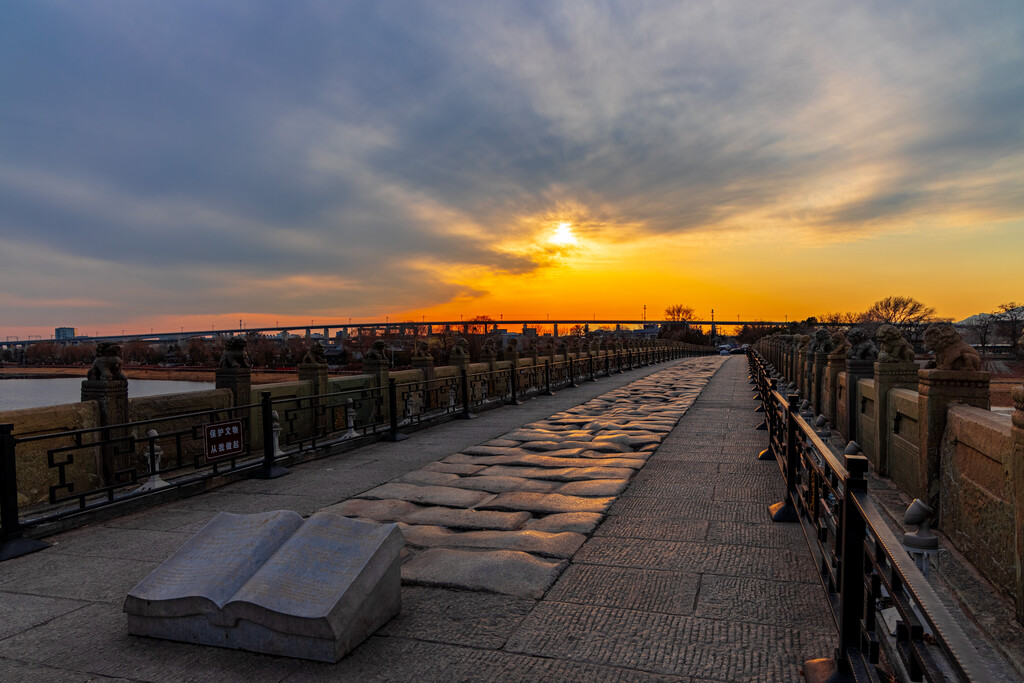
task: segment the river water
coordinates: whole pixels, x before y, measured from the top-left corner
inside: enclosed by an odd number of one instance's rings
[[[81,401],[81,387],[83,378],[34,378],[32,379],[0,379],[0,411],[74,403]],[[128,380],[128,394],[130,398],[166,394],[205,390],[214,388],[214,383],[210,382],[167,380]]]

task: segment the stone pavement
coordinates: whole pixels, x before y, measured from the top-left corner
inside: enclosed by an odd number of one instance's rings
[[[765,507],[782,494],[782,479],[775,464],[755,461],[767,437],[757,430],[744,358],[711,357],[655,366],[482,415],[477,421],[444,424],[396,444],[379,444],[301,466],[280,480],[239,482],[219,490],[57,536],[54,548],[0,565],[0,678],[7,680],[327,681],[332,680],[680,680],[684,681],[797,680],[801,661],[830,654],[836,638],[799,527],[771,525]],[[338,664],[330,665],[128,636],[120,604],[128,590],[219,510],[240,512],[293,508],[304,515],[325,507],[351,516],[400,522],[407,537],[402,613]],[[699,393],[710,375],[724,361],[724,366]]]

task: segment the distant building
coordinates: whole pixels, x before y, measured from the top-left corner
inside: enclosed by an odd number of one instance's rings
[[[72,339],[78,336],[76,328],[70,327],[55,327],[54,339],[59,340],[63,340]]]

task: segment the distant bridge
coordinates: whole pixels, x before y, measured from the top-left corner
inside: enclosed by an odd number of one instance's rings
[[[364,323],[322,322],[313,325],[224,328],[220,329],[90,336],[82,335],[71,337],[42,339],[36,336],[21,340],[9,337],[0,342],[0,348],[21,348],[44,341],[69,344],[108,342],[123,343],[137,340],[152,343],[179,343],[195,337],[212,338],[251,334],[277,336],[283,333],[299,336],[322,334],[324,339],[331,339],[330,330],[344,331],[351,335],[371,331],[383,336],[406,336],[410,330],[428,328],[428,334],[435,334],[446,329],[461,330],[485,328],[492,330],[505,328],[514,333],[513,327],[545,326],[558,328],[555,333],[564,335],[575,325],[587,326],[593,332],[599,327],[618,326],[631,329],[680,323],[682,321],[631,319],[563,319],[462,320],[375,322]],[[696,326],[786,325],[789,323],[776,321],[690,320],[686,324]]]

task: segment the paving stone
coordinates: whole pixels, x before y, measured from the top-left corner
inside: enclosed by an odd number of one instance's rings
[[[598,480],[570,482],[560,485],[556,492],[564,495],[587,496],[616,496],[622,493],[629,484],[629,479],[608,479],[604,480]]]
[[[834,646],[822,634],[742,622],[700,619],[696,617],[544,601],[536,607],[511,637],[506,647],[508,651],[570,659],[645,670],[649,672],[700,677],[723,681],[755,680],[800,682],[799,662],[820,656]]]
[[[483,445],[495,447],[515,447],[520,445],[520,442],[518,441],[506,438],[501,438],[488,441]]]
[[[566,441],[562,442],[550,441],[532,441],[521,444],[521,448],[533,451],[556,451],[565,448],[576,448],[605,453],[628,453],[632,450],[628,445],[619,443],[609,442],[595,443],[597,442],[575,441]]]
[[[405,501],[352,499],[326,509],[336,514],[384,522],[403,522],[409,524],[435,525],[463,529],[480,529],[513,530],[521,528],[532,516],[527,512],[503,512],[419,506]]]
[[[576,457],[582,452],[578,449],[572,449],[572,453],[554,452],[544,455],[525,453],[514,455],[490,456],[474,456],[459,454],[452,455],[445,459],[446,462],[491,465],[520,465],[524,466],[558,468],[571,467],[608,467],[638,469],[642,468],[645,460],[641,458],[610,457],[606,458],[582,458]]]
[[[480,510],[501,510],[505,511],[524,510],[541,514],[568,512],[605,512],[615,499],[611,497],[585,497],[564,495],[553,493],[510,492],[499,494],[492,499],[478,506]]]
[[[708,534],[708,527],[711,523],[705,520],[692,520],[666,521],[648,518],[634,519],[629,516],[609,516],[595,532],[595,536],[610,536],[668,541],[683,541],[698,542],[705,541]]]
[[[721,503],[713,501],[683,500],[623,495],[609,510],[610,515],[627,514],[639,517],[668,519],[730,521],[764,523],[769,519],[766,505],[749,502],[729,502]]]
[[[4,609],[4,617],[0,622],[0,640],[16,633],[24,631],[62,615],[82,608],[86,604],[79,601],[22,594],[11,592],[0,595]]]
[[[523,528],[554,533],[561,532],[575,532],[583,534],[591,534],[605,516],[599,513],[573,512],[571,513],[557,513],[531,519],[525,523]]]
[[[438,486],[419,486],[411,484],[388,483],[360,494],[359,498],[370,499],[387,499],[404,500],[416,503],[449,507],[466,508],[471,508],[488,499],[489,495],[483,492],[477,492],[452,487]]]
[[[439,472],[423,469],[413,471],[392,480],[397,483],[404,483],[420,485],[448,485],[461,478],[456,474]]]
[[[338,681],[414,681],[421,683],[516,681],[543,683],[554,681],[584,681],[591,683],[695,683],[689,678],[552,658],[527,656],[500,651],[477,649],[391,637],[372,637],[359,648],[336,665],[322,665],[305,669],[301,677],[283,683]]]
[[[569,532],[551,533],[534,530],[454,532],[439,526],[423,526],[416,525],[403,527],[407,542],[412,545],[426,547],[472,548],[502,550],[515,550],[548,557],[563,558],[571,557],[586,540],[582,534]]]
[[[593,436],[590,432],[585,430],[557,431],[545,429],[519,429],[504,435],[504,438],[521,442],[536,441],[564,441],[568,440],[583,441],[590,441]]]
[[[715,570],[719,563],[719,555],[714,548],[703,543],[693,542],[682,542],[602,536],[595,536],[586,542],[574,558],[574,562],[647,569],[696,572],[701,573]]]
[[[812,583],[773,581],[741,577],[706,575],[702,580],[696,604],[695,616],[713,619],[733,619],[747,622],[785,626],[790,628],[818,630],[828,634],[834,633],[835,623],[822,608],[822,591],[820,585]]]
[[[596,436],[593,440],[596,445],[605,442],[626,444],[635,448],[650,444],[660,444],[662,438],[658,436],[634,436],[623,433],[615,434],[603,434]]]
[[[430,549],[405,563],[402,568],[402,580],[407,583],[487,591],[520,597],[539,599],[555,580],[564,565],[564,561],[545,560],[526,553],[514,551],[470,551],[447,549]]]
[[[700,574],[675,571],[664,571],[573,563],[562,575],[546,596],[545,600],[658,612],[673,614],[692,614],[701,579]]]
[[[378,634],[395,638],[415,638],[421,640],[493,649],[502,647],[512,631],[536,604],[534,600],[490,593],[405,585],[402,589],[402,611],[379,630]]]
[[[486,467],[479,465],[457,464],[453,464],[441,462],[436,462],[425,465],[421,470],[425,470],[446,473],[461,475],[472,475],[482,470]]]
[[[462,488],[497,493],[511,491],[551,492],[561,485],[555,482],[519,477],[478,475],[480,476],[464,477],[457,481],[453,481],[450,485]]]
[[[571,481],[601,479],[619,479],[630,478],[634,473],[633,469],[606,467],[576,467],[554,468],[499,466],[490,466],[482,473],[487,476],[509,476],[551,480],[556,481]]]

